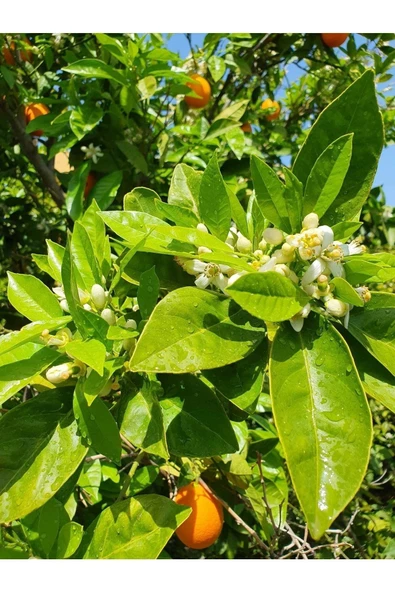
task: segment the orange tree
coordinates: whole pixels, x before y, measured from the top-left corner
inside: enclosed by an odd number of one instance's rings
[[[379,507],[382,528],[368,549],[356,537],[368,537],[372,507],[377,502],[368,485],[386,469],[389,452],[383,435],[375,433],[373,464],[365,477],[373,431],[365,391],[394,412],[392,344],[392,295],[371,297],[368,285],[395,277],[393,258],[389,254],[367,255],[350,237],[359,229],[358,214],[368,196],[383,143],[383,129],[375,92],[376,73],[364,70],[373,54],[384,78],[392,62],[383,50],[356,49],[351,36],[342,60],[322,45],[320,35],[230,35],[226,48],[220,35],[207,35],[204,48],[185,63],[166,49],[160,36],[30,36],[32,61],[23,60],[24,40],[15,40],[15,65],[2,65],[3,201],[30,203],[21,256],[36,249],[28,243],[31,226],[40,221],[52,232],[46,251],[32,256],[46,283],[39,280],[30,261],[9,274],[8,297],[19,317],[31,321],[20,331],[5,331],[0,340],[1,371],[0,556],[77,557],[207,557],[351,556],[384,556],[389,554],[387,507]],[[204,524],[205,513],[194,516],[175,491],[198,480],[215,508],[223,507],[209,549],[189,551],[181,543],[187,524]],[[286,78],[282,66],[296,57],[307,71],[303,80],[289,85],[275,121],[276,105],[261,109],[263,99],[273,97]],[[211,97],[204,109],[187,108],[184,97],[203,98],[192,72],[210,81]],[[24,106],[46,105],[50,112],[26,122]],[[281,156],[298,153],[293,169],[281,167]],[[383,110],[387,136],[392,134],[391,110]],[[374,36],[375,45],[387,50],[385,36]],[[379,408],[379,425],[386,423],[389,411]],[[309,121],[318,120],[301,149]],[[311,537],[306,542],[301,534],[306,521]],[[68,164],[54,158],[68,150]],[[35,450],[27,456],[24,440]],[[66,225],[74,231],[66,238]]]

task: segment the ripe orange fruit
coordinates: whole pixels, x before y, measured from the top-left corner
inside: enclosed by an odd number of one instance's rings
[[[185,522],[176,530],[176,534],[183,544],[193,549],[204,549],[215,543],[221,533],[224,519],[222,506],[213,495],[209,493],[199,484],[193,482],[185,486],[180,488],[174,500],[178,504],[188,506],[192,508],[192,512]]]
[[[189,107],[194,108],[200,108],[204,107],[209,103],[211,96],[211,88],[209,83],[206,79],[201,76],[197,74],[192,74],[190,78],[193,78],[195,82],[189,82],[185,84],[194,91],[200,97],[194,97],[187,95],[185,97],[185,101]]]
[[[246,133],[250,133],[252,132],[252,128],[250,123],[248,122],[244,122],[240,129],[244,132]]]
[[[321,33],[321,37],[324,44],[329,47],[332,48],[341,46],[346,40],[348,38],[349,34],[343,33]]]
[[[278,102],[276,101],[272,101],[272,100],[268,98],[263,101],[261,105],[261,109],[264,110],[272,107],[276,109],[274,112],[266,116],[266,119],[269,121],[277,120],[280,114],[281,108]]]
[[[94,173],[93,172],[89,172],[86,182],[84,190],[84,197],[87,198],[90,192],[96,183],[96,177]]]
[[[25,115],[25,119],[26,125],[31,121],[40,116],[48,114],[50,112],[47,106],[43,104],[38,103],[36,104],[32,104],[25,106],[24,111]],[[39,137],[43,134],[43,130],[35,130],[37,131],[31,132],[31,136],[32,135]]]
[[[13,66],[16,64],[15,57],[14,57],[16,50],[15,42],[11,41],[10,46],[4,46],[2,52],[5,60],[8,65]],[[25,61],[32,62],[32,53],[30,50],[24,51],[26,50],[20,50],[20,60]],[[31,46],[31,42],[27,39],[23,40]]]

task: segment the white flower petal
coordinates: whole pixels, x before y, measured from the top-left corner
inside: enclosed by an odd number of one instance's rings
[[[228,278],[226,277],[221,273],[219,274],[213,278],[212,283],[221,290],[225,291],[228,284]]]
[[[259,272],[265,272],[274,270],[276,265],[276,260],[273,256],[269,261],[259,268]]]
[[[327,261],[326,263],[327,267],[329,267],[331,274],[335,277],[345,277],[345,273],[343,265],[339,262],[331,261]]]
[[[203,274],[199,275],[195,281],[195,285],[199,288],[205,289],[206,288],[207,288],[210,283],[210,279],[205,275],[202,273]]]
[[[304,318],[302,317],[298,317],[295,319],[290,319],[290,323],[292,327],[296,332],[300,332],[302,330],[304,322]]]
[[[334,237],[333,229],[326,225],[325,225],[317,227],[319,231],[321,231],[323,238],[321,247],[323,250],[333,243]]]
[[[319,258],[312,263],[302,277],[301,283],[303,287],[310,284],[323,273],[326,266],[326,262]]]

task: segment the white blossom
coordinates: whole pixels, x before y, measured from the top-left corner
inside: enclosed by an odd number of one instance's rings
[[[266,228],[263,233],[263,238],[266,242],[267,243],[271,245],[277,245],[281,244],[284,240],[284,236],[282,231],[276,228]]]
[[[99,161],[97,160],[103,156],[103,154],[100,146],[96,146],[95,147],[93,143],[90,143],[88,147],[86,146],[82,146],[81,149],[85,154],[85,159],[92,159],[95,165]]]

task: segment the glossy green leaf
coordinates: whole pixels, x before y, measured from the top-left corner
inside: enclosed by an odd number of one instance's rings
[[[101,284],[101,273],[89,234],[83,224],[77,221],[75,222],[71,241],[71,254],[75,265],[82,280],[84,288],[89,292],[94,284]]]
[[[210,160],[204,172],[201,180],[199,196],[199,210],[202,221],[207,226],[211,233],[220,239],[225,240],[229,232],[231,220],[231,209],[227,190],[218,165],[217,156],[214,154]]]
[[[234,128],[230,130],[226,133],[226,139],[230,148],[238,159],[241,159],[244,153],[245,143],[245,136],[242,130],[238,127],[239,128]]]
[[[111,258],[106,253],[106,243],[105,226],[103,220],[96,214],[101,211],[95,199],[93,199],[91,204],[85,212],[81,220],[81,223],[88,235],[96,258],[100,265],[102,273],[105,273],[111,265]]]
[[[155,271],[155,266],[143,272],[140,276],[140,281],[137,293],[137,298],[142,319],[148,319],[157,304],[160,288],[160,283]]]
[[[142,172],[143,174],[148,175],[148,165],[146,160],[144,156],[137,146],[133,144],[126,140],[121,140],[116,142],[117,146],[126,157],[129,162],[138,170]]]
[[[246,213],[238,198],[232,190],[227,187],[227,191],[230,203],[232,220],[234,221],[238,229],[245,237],[249,237],[249,231],[247,221]]]
[[[209,70],[214,82],[218,82],[223,76],[225,72],[226,68],[225,62],[220,56],[212,55],[208,60],[208,64]]]
[[[157,84],[156,80],[154,76],[148,76],[138,81],[137,87],[141,95],[141,99],[144,100],[149,99],[156,92],[157,88]]]
[[[127,64],[127,54],[126,50],[122,44],[120,40],[110,36],[110,35],[100,33],[95,35],[102,48],[106,50],[119,60],[119,61],[125,65]]]
[[[198,216],[199,204],[199,195],[200,185],[202,177],[202,173],[197,171],[185,164],[178,164],[174,170],[169,190],[168,203],[172,205],[176,205],[182,207],[186,207],[190,209]]]
[[[158,194],[154,190],[143,187],[137,187],[124,196],[124,210],[137,211],[144,212],[152,216],[162,218],[156,207],[156,203],[155,200],[160,199]]]
[[[285,187],[275,172],[262,160],[255,156],[251,157],[251,171],[256,197],[256,202],[261,212],[262,216],[279,228],[287,232],[291,232],[291,230],[286,203],[284,197],[284,191]]]
[[[268,344],[266,339],[256,349],[253,353],[241,360],[230,365],[215,369],[203,371],[204,377],[213,385],[220,396],[225,408],[229,405],[231,411],[235,406],[235,412],[241,412],[238,419],[245,419],[246,415],[254,412],[263,386],[264,371],[267,363]]]
[[[346,134],[330,144],[317,159],[307,179],[304,198],[304,206],[303,215],[315,212],[320,218],[324,215],[338,195],[347,173],[350,163],[352,152],[352,146],[353,134]]]
[[[395,267],[392,268],[378,260],[376,262],[370,261],[362,257],[354,255],[345,260],[344,265],[344,269],[346,273],[346,277],[349,282],[354,285],[358,284],[383,282],[390,281],[395,277]]]
[[[218,367],[240,360],[254,350],[265,335],[265,330],[260,321],[252,318],[232,301],[215,293],[193,288],[185,287],[171,292],[159,303],[145,326],[130,363],[133,372],[165,372],[182,373]]]
[[[57,279],[54,274],[50,265],[49,264],[48,257],[47,255],[37,254],[31,254],[32,258],[40,270],[44,271],[44,273],[46,273],[55,280]]]
[[[33,276],[8,272],[8,286],[7,295],[10,302],[20,313],[32,321],[40,321],[60,318],[63,312],[54,293],[37,278]]]
[[[106,349],[103,343],[95,339],[91,339],[86,341],[78,340],[73,340],[66,344],[65,350],[69,356],[83,362],[88,366],[92,368],[101,376],[103,375],[103,371],[106,353]]]
[[[155,204],[157,215],[161,216],[164,219],[170,220],[179,226],[195,228],[199,222],[199,219],[194,213],[191,209],[174,205],[169,204],[156,199]]]
[[[42,505],[52,497],[75,471],[85,455],[86,450],[77,434],[77,425],[70,410],[71,402],[70,393],[53,390],[47,393],[43,393],[12,409],[0,421],[0,522],[8,522],[25,516]]]
[[[331,286],[334,288],[336,297],[345,302],[355,306],[362,307],[365,305],[362,299],[353,287],[344,279],[340,277],[335,277],[331,282]]]
[[[77,385],[74,393],[73,406],[74,414],[78,424],[78,428],[83,440],[90,444],[97,452],[105,455],[116,463],[120,463],[121,451],[121,442],[118,427],[112,415],[104,402],[98,397],[88,395],[85,391],[84,383],[81,379]]]
[[[113,202],[117,194],[119,188],[122,182],[123,176],[122,171],[114,171],[100,178],[95,184],[89,193],[88,199],[90,203],[94,200],[96,201],[101,210],[106,210]]]
[[[355,233],[358,231],[362,224],[362,222],[341,222],[331,227],[334,233],[334,240],[345,242]]]
[[[127,382],[125,390],[127,393],[122,413],[121,432],[132,444],[146,451],[166,459],[169,457],[161,408],[158,401],[158,395],[160,392],[160,385],[154,381],[144,380],[143,384],[138,388],[134,386],[131,382]]]
[[[67,212],[74,221],[79,219],[83,212],[84,193],[89,172],[90,167],[90,163],[86,162],[79,166],[76,170],[72,172],[68,187],[65,203],[66,203]]]
[[[235,121],[239,121],[244,114],[246,109],[249,102],[247,99],[244,99],[233,103],[228,107],[227,107],[222,111],[220,113],[216,118],[216,120],[226,119],[230,119]]]
[[[64,247],[54,242],[47,238],[46,242],[47,246],[48,258],[48,262],[52,270],[53,275],[58,283],[62,283],[61,274],[61,267],[64,254]]]
[[[359,489],[368,464],[372,435],[371,415],[361,383],[349,350],[344,340],[331,324],[319,327],[317,319],[308,320],[300,333],[296,333],[289,324],[285,324],[277,331],[273,344],[269,369],[272,401],[275,421],[295,490],[305,515],[310,532],[314,539],[319,539]]]
[[[283,167],[283,172],[285,180],[285,186],[283,191],[283,195],[287,210],[292,232],[295,233],[299,232],[302,226],[303,196],[303,186],[291,170]]]
[[[8,333],[0,336],[0,356],[20,346],[25,343],[35,340],[41,335],[44,330],[52,331],[62,328],[68,324],[71,320],[71,316],[65,316],[57,319],[33,322],[23,326],[21,330]]]
[[[23,388],[30,383],[32,378],[41,373],[54,363],[61,354],[57,351],[36,343],[26,343],[4,354],[0,355],[0,405]]]
[[[162,376],[161,381],[165,392],[160,401],[166,428],[166,436],[170,453],[177,456],[196,457],[208,457],[236,452],[238,448],[238,443],[230,422],[221,404],[211,388],[204,384],[200,379],[190,374],[183,376]]]
[[[163,496],[151,494],[128,499],[112,505],[104,510],[88,529],[83,540],[84,554],[84,559],[156,559],[176,529],[184,522],[191,512],[191,509],[175,503]]]
[[[128,490],[128,496],[132,497],[139,493],[154,483],[158,477],[160,473],[159,467],[148,465],[137,469],[130,483]]]
[[[101,78],[113,80],[118,83],[124,85],[127,81],[123,72],[108,65],[104,62],[100,60],[92,58],[85,58],[87,59],[82,59],[70,64],[66,67],[62,67],[63,70],[67,72],[88,78]]]
[[[44,558],[48,558],[56,540],[60,528],[64,522],[68,521],[68,516],[61,502],[55,498],[51,498],[41,507],[21,520],[24,534],[35,555]]]
[[[71,111],[70,120],[70,126],[73,132],[80,141],[87,133],[88,133],[95,128],[103,117],[103,109],[95,104],[84,104]]]
[[[395,376],[395,295],[387,293],[372,293],[372,300],[366,304],[364,308],[351,310],[348,328],[349,332],[384,366]]]
[[[173,290],[180,287],[193,284],[193,277],[185,272],[180,265],[177,264],[173,256],[139,252],[134,255],[129,262],[127,262],[123,270],[122,277],[128,281],[135,284],[139,284],[142,273],[150,268],[155,267],[155,271],[159,279],[161,288],[168,290]]]
[[[83,535],[83,526],[75,522],[67,522],[61,529],[59,533],[57,544],[56,557],[58,559],[65,559],[72,556],[77,550],[81,542]]]
[[[263,273],[257,272],[243,275],[230,286],[227,291],[236,302],[251,314],[265,321],[278,322],[289,319],[299,312],[310,299],[304,292],[289,279],[275,272],[270,271]]]
[[[354,133],[352,157],[346,177],[338,195],[323,217],[320,223],[332,225],[339,222],[352,220],[359,212],[369,193],[375,174],[383,143],[383,123],[377,102],[373,70],[368,70],[353,83],[320,114],[310,131],[296,159],[293,170],[296,175],[304,185],[314,165],[322,153],[333,141],[346,134]]]

